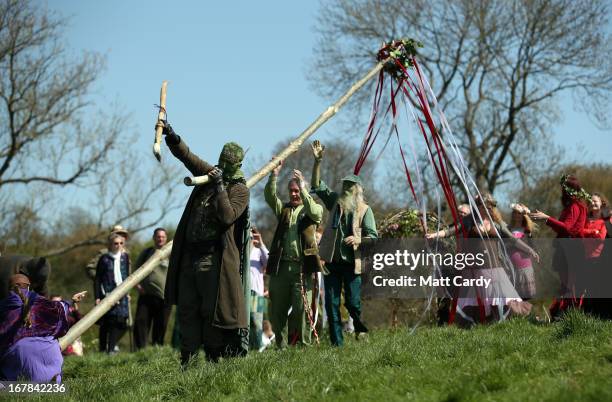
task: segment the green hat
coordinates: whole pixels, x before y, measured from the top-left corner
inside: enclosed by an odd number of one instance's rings
[[[241,163],[244,157],[244,152],[241,146],[234,142],[230,142],[225,144],[220,154],[219,161],[223,160],[232,164],[237,164]]]
[[[356,183],[362,186],[362,181],[359,176],[358,176],[354,174],[350,174],[342,178],[343,183],[345,181]]]

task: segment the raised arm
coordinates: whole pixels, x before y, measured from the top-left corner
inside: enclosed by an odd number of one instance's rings
[[[559,235],[577,238],[582,236],[582,231],[583,227],[579,224],[581,216],[581,208],[577,203],[573,203],[569,208],[569,212],[563,221],[558,220],[542,212],[537,210],[529,215],[533,220],[545,220],[546,225],[547,225]]]
[[[313,152],[314,162],[311,180],[311,188],[318,188],[320,184],[320,166],[323,156],[325,148],[317,139],[311,145],[311,147]]]
[[[564,221],[558,220],[554,218],[549,216],[546,220],[546,224],[558,234],[567,235],[571,237],[580,237],[582,233],[582,228],[577,227],[576,223],[579,218],[579,211],[572,205],[569,213]]]
[[[266,202],[274,212],[275,216],[278,218],[281,214],[283,205],[281,200],[277,197],[277,178],[281,168],[282,168],[282,161],[271,173],[268,181],[265,187],[264,192],[264,197]]]
[[[214,168],[214,166],[204,161],[190,151],[189,147],[185,143],[174,131],[170,125],[171,124],[165,123],[163,134],[166,135],[165,141],[172,154],[183,163],[188,170],[195,176],[205,175]]]
[[[324,182],[320,178],[320,165],[325,148],[318,140],[313,142],[312,147],[314,159],[314,163],[311,181],[312,190],[323,202],[327,210],[331,211],[333,209],[338,198],[338,194],[330,190]]]

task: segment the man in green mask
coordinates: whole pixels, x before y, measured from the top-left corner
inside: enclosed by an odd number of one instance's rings
[[[165,292],[166,303],[178,305],[177,313],[181,336],[181,362],[184,368],[203,345],[208,360],[217,361],[220,357],[243,356],[248,349],[248,315],[245,291],[250,293],[249,268],[243,264],[248,246],[247,241],[249,193],[241,168],[244,151],[237,143],[231,142],[224,145],[216,167],[202,160],[190,151],[186,144],[174,131],[167,122],[163,132],[166,137],[166,143],[173,155],[182,162],[193,175],[198,176],[208,174],[211,180],[207,184],[195,187],[188,201],[177,228],[169,263]]]

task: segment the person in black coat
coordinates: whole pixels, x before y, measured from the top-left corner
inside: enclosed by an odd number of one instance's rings
[[[129,276],[130,270],[130,263],[128,254],[122,251],[124,240],[122,236],[115,234],[110,234],[109,239],[108,252],[102,255],[98,260],[94,282],[94,293],[97,305]],[[111,353],[115,351],[115,346],[123,335],[127,328],[127,322],[129,315],[129,303],[127,295],[122,298],[100,319],[99,348],[100,352]]]

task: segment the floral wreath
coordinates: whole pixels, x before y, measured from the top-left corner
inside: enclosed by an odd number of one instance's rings
[[[581,199],[589,203],[591,202],[591,195],[582,188],[582,187],[578,190],[571,188],[567,185],[567,180],[569,176],[568,174],[564,174],[561,176],[560,183],[562,188],[564,192],[574,199]]]
[[[397,63],[401,64],[404,68],[406,70],[414,66],[413,59],[417,52],[417,48],[423,47],[422,43],[413,39],[402,39],[398,40],[393,40],[388,43],[385,42],[379,51],[377,57],[378,62],[388,59],[390,57],[394,59],[385,64],[384,68],[386,72],[390,73],[394,78],[399,79],[405,78],[405,72]]]

